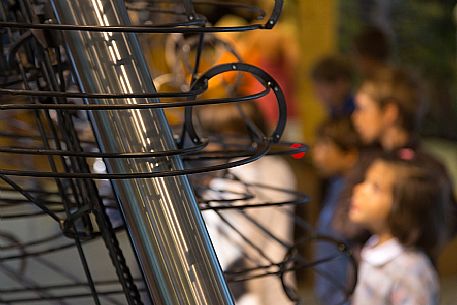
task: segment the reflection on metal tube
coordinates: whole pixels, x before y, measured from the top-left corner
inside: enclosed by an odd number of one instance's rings
[[[153,297],[154,304],[233,304],[207,233],[197,204],[186,176],[147,179],[113,180],[114,189],[124,215],[130,235],[150,292]],[[78,82],[83,92],[92,93],[100,92],[125,93],[156,92],[154,87],[136,36],[131,33],[89,32],[65,31],[64,35],[68,52]],[[140,152],[166,150],[175,148],[171,131],[162,110],[128,110],[124,111],[93,111],[90,116],[96,138],[103,152]],[[129,19],[123,1],[117,0],[52,0],[52,6],[59,23],[82,25],[129,25]],[[177,157],[164,157],[144,159],[124,159],[106,160],[108,169],[111,173],[126,172],[139,172],[182,168],[181,160]],[[119,103],[135,104],[155,101],[135,98],[113,100],[93,99],[87,102],[98,104]]]

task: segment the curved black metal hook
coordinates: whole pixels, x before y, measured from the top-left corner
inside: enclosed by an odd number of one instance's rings
[[[198,88],[204,84],[208,83],[210,79],[217,75],[231,71],[237,71],[246,72],[252,74],[266,89],[271,88],[277,99],[278,111],[279,114],[276,126],[270,137],[270,138],[273,143],[277,143],[280,139],[285,128],[287,112],[286,104],[284,95],[279,85],[273,77],[263,70],[250,64],[242,63],[228,63],[224,64],[218,65],[210,69],[200,76],[192,85],[192,89]],[[185,128],[191,140],[195,143],[201,142],[200,138],[194,128],[192,121],[192,107],[186,107],[185,114]]]

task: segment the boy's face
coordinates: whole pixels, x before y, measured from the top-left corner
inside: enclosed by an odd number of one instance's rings
[[[355,186],[352,197],[349,214],[349,219],[354,223],[362,225],[376,233],[380,233],[387,228],[387,218],[392,206],[393,198],[393,187],[395,179],[395,173],[392,167],[382,161],[375,161],[369,168],[366,175],[365,180],[361,183]]]
[[[382,134],[385,130],[384,117],[384,113],[373,98],[362,90],[359,90],[355,97],[355,109],[352,115],[352,119],[354,126],[356,130],[359,134],[364,143],[371,144],[375,142],[380,140]]]
[[[347,152],[342,150],[330,139],[318,139],[315,144],[312,151],[312,156],[314,164],[323,176],[328,177],[344,174],[351,165],[351,155],[355,152]]]

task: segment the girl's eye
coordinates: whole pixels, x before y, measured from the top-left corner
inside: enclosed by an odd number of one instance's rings
[[[367,188],[371,189],[374,192],[378,192],[380,191],[380,187],[378,183],[376,182],[366,180],[361,183],[364,184],[365,184]]]
[[[373,190],[376,192],[382,191],[381,190],[380,186],[377,182],[373,182],[372,185]]]

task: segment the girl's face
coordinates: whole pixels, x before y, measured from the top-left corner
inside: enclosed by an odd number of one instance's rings
[[[376,161],[369,167],[364,181],[360,184],[356,185],[354,189],[349,213],[349,217],[352,222],[362,225],[376,233],[381,233],[387,231],[387,218],[393,202],[393,187],[395,179],[394,169],[386,163],[382,161]]]
[[[356,130],[359,134],[362,139],[366,144],[370,144],[376,141],[380,140],[382,133],[385,129],[384,125],[383,114],[382,110],[369,94],[368,94],[362,90],[359,90],[355,97],[355,109],[352,115],[352,119]]]

